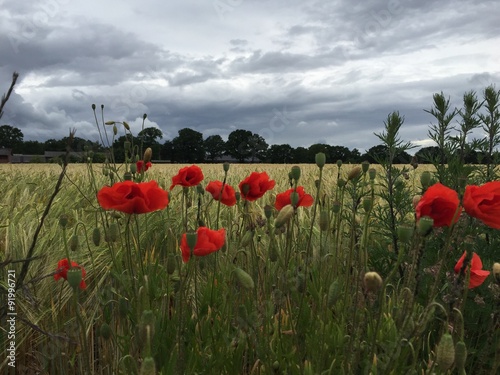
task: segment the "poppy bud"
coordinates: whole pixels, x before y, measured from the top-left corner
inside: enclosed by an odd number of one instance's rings
[[[79,244],[79,240],[77,235],[75,234],[71,236],[69,242],[69,246],[70,250],[74,252],[74,251],[78,250]]]
[[[402,225],[397,228],[397,233],[398,237],[401,242],[406,243],[410,242],[413,235],[414,230],[413,226],[406,225]]]
[[[454,362],[459,374],[465,373],[464,371],[466,359],[467,359],[467,349],[466,344],[462,341],[458,341],[455,346],[455,360]]]
[[[118,132],[118,129],[116,125],[113,125],[113,134],[116,136]]]
[[[328,211],[323,209],[323,210],[320,211],[319,224],[320,230],[323,231],[327,231],[329,227],[329,215]]]
[[[301,170],[299,166],[293,166],[291,170],[291,177],[296,181],[298,181],[301,175]]]
[[[358,178],[361,174],[362,170],[359,166],[356,166],[349,172],[347,177],[348,181],[354,180]]]
[[[93,229],[92,236],[92,240],[95,246],[99,246],[101,237],[100,231],[98,227],[97,227]]]
[[[66,227],[68,223],[68,219],[67,215],[64,215],[64,214],[59,217],[59,225],[64,228],[66,228]]]
[[[237,281],[240,285],[242,287],[246,289],[253,289],[254,287],[254,282],[251,276],[243,270],[240,268],[235,268],[233,271]]]
[[[500,263],[496,262],[493,265],[493,275],[497,283],[500,284]]]
[[[281,209],[276,218],[275,223],[275,227],[278,228],[282,226],[289,221],[292,216],[293,216],[294,210],[293,206],[291,205],[286,205]]]
[[[70,286],[75,290],[78,288],[82,280],[82,270],[78,267],[79,268],[76,267],[68,269],[67,274],[67,280]]]
[[[374,180],[376,176],[376,169],[372,168],[371,167],[368,171],[369,176],[370,180]]]
[[[273,211],[273,207],[269,205],[265,205],[264,210],[265,216],[267,220],[268,218],[268,220],[272,217]]]
[[[228,173],[226,172],[228,172],[230,167],[230,163],[226,162],[223,163],[223,168],[224,172]]]
[[[125,121],[123,121],[123,125],[126,130],[130,131],[130,127],[128,123]]]
[[[430,186],[431,175],[429,171],[423,171],[420,177],[420,181],[423,188],[424,189],[425,189]]]
[[[171,253],[169,253],[167,257],[167,266],[166,266],[168,275],[172,275],[175,271],[176,269],[176,262],[175,255]]]
[[[290,194],[290,198],[291,204],[293,207],[297,207],[298,202],[300,197],[299,198],[299,194],[295,191],[294,191]]]
[[[323,168],[326,162],[326,156],[324,153],[320,152],[315,155],[315,161],[317,166],[321,169]]]
[[[144,164],[145,164],[151,161],[152,157],[152,149],[149,147],[145,150],[143,158]]]
[[[115,121],[109,121],[105,122],[105,125],[114,125],[115,123]]]
[[[151,357],[145,357],[142,362],[140,371],[139,375],[156,375],[156,367],[154,359]]]
[[[434,222],[433,218],[427,217],[421,217],[418,223],[417,227],[420,235],[425,236],[426,236],[431,232]]]
[[[100,328],[99,331],[100,335],[103,339],[108,340],[111,336],[112,332],[110,327],[107,323],[103,323]]]
[[[92,104],[92,110],[95,110],[96,109],[96,105],[94,104]]]
[[[137,165],[132,163],[131,165],[130,163],[130,173],[135,174],[137,171]]]
[[[339,297],[340,293],[340,286],[338,280],[336,280],[331,283],[329,287],[327,299],[327,303],[329,308],[333,308],[335,305]]]
[[[338,159],[336,163],[337,167],[340,168],[341,167],[343,162],[342,161],[341,159]]]
[[[368,161],[364,161],[361,163],[362,171],[363,173],[367,173],[369,169],[370,163]]]
[[[454,364],[455,358],[455,350],[452,336],[448,333],[444,333],[436,349],[436,362],[441,371],[446,372]]]
[[[371,209],[373,205],[373,201],[371,197],[365,197],[362,202],[363,206],[365,212],[369,212]]]
[[[197,233],[195,232],[188,232],[190,233],[186,233],[186,238],[188,246],[191,250],[193,250],[197,242]]]
[[[252,230],[248,230],[243,236],[240,243],[240,247],[244,248],[245,247],[249,245],[253,239],[254,233]]]
[[[383,282],[381,276],[376,272],[366,272],[364,276],[364,284],[366,289],[371,292],[376,293],[382,286]]]
[[[144,121],[147,117],[147,115],[145,112],[143,115],[143,119]]]

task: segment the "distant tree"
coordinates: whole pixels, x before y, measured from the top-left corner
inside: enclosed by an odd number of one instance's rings
[[[267,155],[268,145],[263,137],[255,133],[253,133],[249,140],[251,162],[254,162],[256,159],[262,162],[266,159]]]
[[[352,163],[358,163],[362,162],[361,157],[361,155],[358,149],[356,148],[355,148],[351,150],[350,155],[347,161],[347,162]]]
[[[12,149],[13,152],[19,149],[22,145],[23,140],[24,136],[21,130],[15,127],[8,125],[2,125],[0,128],[0,147]]]
[[[204,141],[204,147],[206,155],[206,160],[213,162],[224,154],[225,148],[225,143],[221,136],[217,134],[218,135],[212,135],[207,137]]]
[[[337,160],[341,160],[344,162],[348,162],[351,158],[351,152],[348,147],[342,146],[328,146],[327,149],[327,158],[331,163],[335,163]]]
[[[189,128],[185,128],[178,131],[178,136],[173,139],[173,147],[176,161],[191,163],[204,161],[205,153],[203,142],[203,136],[200,132],[193,130]]]
[[[244,162],[247,157],[248,159],[251,155],[251,146],[250,142],[253,135],[251,131],[241,129],[237,129],[230,133],[227,140],[226,145],[226,154],[230,155],[238,160],[238,162]]]
[[[365,160],[371,163],[378,163],[382,159],[387,158],[387,154],[388,150],[386,145],[378,145],[370,148],[365,154],[361,155],[361,158],[364,162]],[[400,164],[407,164],[411,162],[412,156],[407,153],[406,151],[402,151],[395,155],[393,163]]]
[[[427,164],[439,160],[441,154],[439,148],[436,146],[430,146],[426,147],[423,147],[416,152],[415,155],[418,161],[418,163],[423,164]]]
[[[44,142],[45,150],[48,151],[64,151],[66,150],[67,142],[65,142],[63,138],[58,140],[54,139],[48,139],[48,140]]]
[[[289,163],[293,161],[294,153],[294,149],[288,144],[280,144],[278,145],[271,145],[268,150],[267,154],[267,158],[270,163]]]
[[[140,143],[138,144],[139,148],[142,144],[142,150],[140,149],[139,152],[141,153],[140,157],[142,158],[142,154],[145,150],[146,148],[150,147],[153,152],[153,158],[160,158],[160,154],[161,146],[158,140],[163,138],[163,134],[161,130],[157,128],[153,127],[149,127],[144,129],[139,132],[137,137]]]
[[[292,161],[295,163],[313,163],[315,159],[310,159],[309,154],[309,150],[304,147],[300,146],[293,149],[292,155]]]
[[[314,163],[315,161],[316,154],[317,154],[321,152],[325,154],[326,156],[326,162],[329,163],[336,162],[337,159],[333,160],[330,160],[329,153],[330,149],[330,145],[320,143],[316,143],[309,146],[308,151],[308,157],[309,163]]]
[[[32,155],[43,155],[45,150],[45,148],[44,144],[38,141],[24,141],[21,147],[20,148],[19,153],[23,154]]]
[[[168,161],[173,162],[175,161],[173,140],[168,140],[164,142],[164,143],[161,147],[161,154],[163,159]]]

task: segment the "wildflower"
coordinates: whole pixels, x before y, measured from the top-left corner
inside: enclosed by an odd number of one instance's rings
[[[141,214],[163,209],[167,206],[169,202],[168,193],[159,187],[156,181],[137,183],[131,181],[117,182],[111,187],[107,186],[102,188],[97,194],[97,198],[102,208],[115,210],[130,214]]]
[[[195,165],[192,165],[188,167],[181,168],[176,176],[172,177],[172,184],[170,187],[170,191],[177,185],[184,187],[190,187],[198,185],[204,178],[201,168]]]
[[[139,173],[147,171],[152,165],[153,164],[149,161],[145,163],[143,160],[140,160],[136,162],[136,164],[137,172]]]
[[[235,191],[233,187],[225,183],[223,188],[223,183],[220,181],[211,181],[204,190],[208,191],[212,195],[213,199],[219,201],[223,204],[228,206],[232,206],[236,204],[236,200]]]
[[[205,256],[210,254],[221,249],[225,242],[225,238],[226,234],[225,229],[213,230],[206,227],[199,227],[197,231],[197,240],[195,245],[193,249],[193,254],[196,256]],[[180,246],[181,248],[183,260],[185,263],[189,261],[191,254],[191,249],[188,244],[186,232],[182,237]]]
[[[54,278],[57,282],[61,278],[67,281],[68,279],[68,272],[70,268],[67,257],[63,259],[58,262],[58,266],[55,275],[54,273]],[[81,269],[81,280],[79,285],[80,289],[84,290],[87,286],[85,280],[86,272],[84,268],[73,261],[71,261],[71,268],[73,269],[74,268]]]
[[[292,188],[282,193],[277,194],[276,198],[275,207],[277,210],[281,210],[285,206],[291,203],[291,194],[296,190]],[[304,207],[308,207],[312,205],[314,200],[311,195],[305,193],[304,187],[298,185],[296,192],[299,197],[296,207],[302,206]]]
[[[416,215],[418,220],[423,216],[428,216],[434,220],[433,227],[439,227],[448,226],[458,221],[460,214],[459,204],[458,194],[454,190],[439,183],[436,183],[427,189],[416,206]]]
[[[488,226],[496,229],[500,229],[500,181],[492,181],[494,182],[489,182],[481,186],[471,185],[466,186],[463,201],[464,208],[467,214],[480,220]]]
[[[265,172],[253,172],[246,178],[240,182],[239,186],[241,193],[241,197],[246,200],[250,201],[254,201],[260,198],[269,190],[273,189],[275,185],[275,180],[270,180],[268,174]]]
[[[479,256],[474,252],[470,261],[470,272],[469,289],[474,288],[481,285],[491,272],[482,269],[482,262]],[[461,271],[467,252],[465,252],[462,256],[458,261],[454,268],[455,273],[459,273]]]

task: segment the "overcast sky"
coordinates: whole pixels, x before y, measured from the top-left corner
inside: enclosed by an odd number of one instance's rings
[[[165,140],[175,138],[179,129],[188,127],[207,135],[219,134],[225,139],[234,129],[245,129],[260,134],[270,144],[288,143],[294,147],[322,143],[364,150],[379,143],[373,133],[381,131],[388,114],[396,110],[406,117],[401,137],[418,145],[428,145],[428,125],[434,119],[423,110],[431,108],[433,94],[442,91],[459,107],[464,93],[474,89],[480,98],[485,87],[492,84],[500,89],[500,2],[496,0],[463,1],[459,0],[371,0],[298,1],[294,0],[148,0],[72,1],[68,0],[26,1],[0,0],[0,93],[7,91],[13,71],[20,72],[20,80],[0,122],[22,129],[25,140],[61,139],[76,127],[77,136],[95,141],[99,139],[91,108],[92,103],[105,106],[105,120],[128,121],[137,135],[144,112],[148,114],[146,125],[161,128]]]

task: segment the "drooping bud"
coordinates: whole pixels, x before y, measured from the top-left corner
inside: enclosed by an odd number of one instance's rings
[[[152,149],[150,147],[146,148],[146,149],[144,153],[143,160],[145,164],[151,161],[152,159]]]
[[[375,293],[379,291],[383,284],[383,282],[381,276],[376,272],[366,272],[364,276],[364,284],[367,291]]]
[[[462,341],[458,341],[455,346],[455,360],[454,362],[459,374],[463,374],[464,373],[465,365],[467,357],[467,349],[466,344]]]
[[[455,350],[452,336],[448,333],[444,333],[436,349],[436,362],[441,371],[445,372],[453,366],[455,359]]]
[[[125,121],[123,121],[123,125],[126,130],[130,131],[130,127],[128,123]]]
[[[326,163],[326,156],[324,153],[320,152],[315,155],[315,161],[317,166],[321,169],[323,168]]]
[[[279,228],[288,222],[293,215],[294,213],[294,207],[291,205],[285,205],[279,212],[276,218],[275,223],[275,228]]]
[[[69,246],[70,250],[74,252],[74,251],[78,250],[79,244],[79,240],[77,235],[75,234],[71,236],[69,242]]]
[[[118,129],[116,125],[113,125],[113,134],[116,136],[118,132]]]
[[[233,271],[237,281],[241,287],[245,288],[246,289],[253,289],[254,287],[254,282],[251,276],[246,272],[240,268],[235,268]]]
[[[115,125],[115,121],[107,121],[106,123],[105,121],[105,125]]]
[[[97,227],[93,229],[92,236],[92,240],[95,246],[99,246],[101,238],[101,234],[99,228]]]

